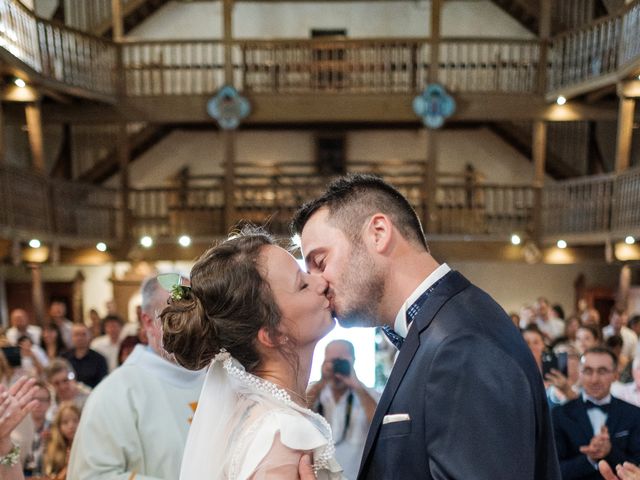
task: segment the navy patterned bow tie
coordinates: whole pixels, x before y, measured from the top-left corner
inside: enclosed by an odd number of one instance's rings
[[[593,402],[589,400],[584,401],[585,407],[588,410],[596,408],[596,409],[600,409],[603,413],[608,414],[610,409],[610,403],[600,405]]]
[[[407,327],[411,324],[416,317],[428,297],[442,280],[442,278],[437,281],[429,288],[419,296],[417,300],[410,306],[406,313]],[[405,339],[388,325],[380,327],[389,340],[399,351],[402,346]]]

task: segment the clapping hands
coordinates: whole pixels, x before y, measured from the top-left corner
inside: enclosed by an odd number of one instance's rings
[[[36,401],[32,399],[36,390],[34,387],[35,379],[29,379],[22,377],[13,385],[8,389],[4,386],[0,384],[0,441],[8,439],[9,435],[13,430],[36,405]]]
[[[606,457],[611,452],[611,444],[608,430],[606,426],[602,426],[601,431],[591,439],[589,445],[580,447],[580,452],[586,455],[594,462],[596,462]]]
[[[612,469],[606,461],[603,460],[598,463],[600,473],[604,478],[606,480],[640,480],[640,468],[637,466],[629,462],[616,466],[616,473],[614,473]]]

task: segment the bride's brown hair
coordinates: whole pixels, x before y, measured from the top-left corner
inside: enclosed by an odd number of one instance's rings
[[[172,354],[180,364],[191,370],[198,370],[208,365],[215,355],[224,348],[244,366],[247,371],[254,371],[261,361],[256,345],[259,330],[264,326],[271,338],[277,338],[281,314],[268,284],[259,271],[259,256],[264,247],[275,244],[272,238],[264,232],[245,232],[224,241],[206,251],[196,262],[191,271],[191,292],[186,298],[170,301],[170,305],[164,309],[160,316],[163,324],[163,347]]]

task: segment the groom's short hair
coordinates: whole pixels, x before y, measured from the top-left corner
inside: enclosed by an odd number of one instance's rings
[[[360,240],[361,230],[366,220],[376,213],[383,213],[391,218],[394,225],[400,232],[405,239],[428,250],[427,242],[419,219],[414,209],[405,197],[395,188],[377,176],[365,174],[351,174],[339,178],[331,182],[323,195],[316,199],[306,203],[296,212],[291,223],[291,229],[293,233],[301,233],[308,220],[315,212],[324,207],[329,210],[329,220],[347,235],[351,240],[356,242]]]

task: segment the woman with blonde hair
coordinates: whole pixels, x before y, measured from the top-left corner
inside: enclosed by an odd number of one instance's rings
[[[70,451],[80,418],[81,412],[79,408],[72,402],[63,402],[60,406],[51,427],[51,435],[45,456],[45,473],[53,480],[65,480]]]

